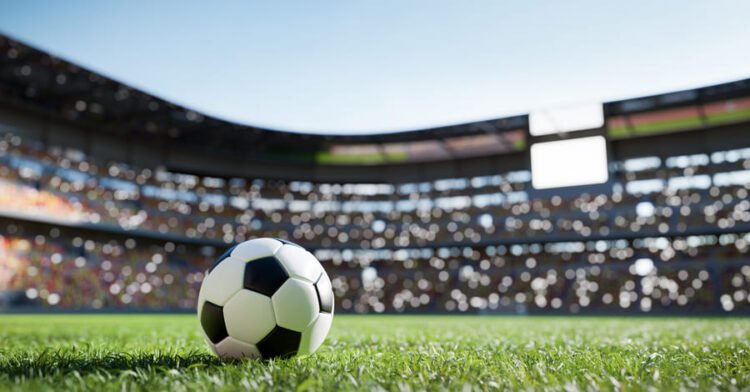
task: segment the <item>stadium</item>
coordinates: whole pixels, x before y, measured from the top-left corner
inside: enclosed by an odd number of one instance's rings
[[[747,319],[750,305],[750,79],[601,103],[584,124],[569,124],[564,111],[535,112],[477,122],[385,134],[317,135],[244,125],[192,110],[125,84],[8,36],[0,36],[0,308],[1,337],[36,345],[49,340],[55,353],[25,352],[21,346],[0,347],[0,382],[11,388],[136,389],[144,388],[309,389],[545,389],[746,389],[750,386]],[[317,359],[286,360],[270,371],[263,362],[225,366],[200,345],[194,317],[201,285],[209,268],[230,246],[260,236],[297,243],[314,254],[331,278],[338,324]],[[560,148],[591,158],[572,169],[592,172],[581,184],[564,182],[552,166],[536,159]],[[155,328],[159,319],[180,326],[145,349],[137,345],[142,336],[123,337],[122,331]],[[611,362],[612,369],[565,370],[553,353]],[[355,367],[314,375],[321,356],[326,360],[351,361]],[[58,349],[69,338],[92,358],[90,364]],[[107,332],[85,332],[90,345],[74,337],[89,317]],[[367,361],[378,338],[383,345],[389,359],[379,365]],[[393,369],[406,367],[427,380],[409,380]],[[477,332],[471,337],[449,338],[461,325]],[[398,334],[380,336],[377,325],[389,323]],[[669,361],[687,354],[699,356],[679,365]],[[163,339],[182,342],[170,350],[158,345]],[[602,330],[611,331],[585,342],[575,340]],[[37,319],[45,326],[32,334],[25,332]],[[419,337],[420,325],[442,325]],[[555,317],[510,318],[494,316],[538,315]],[[424,364],[431,355],[449,362]],[[628,316],[639,316],[621,325],[616,320]],[[346,360],[347,347],[360,353]],[[107,345],[120,339],[120,352]],[[409,343],[399,348],[393,335]],[[654,319],[645,315],[675,316]]]
[[[3,304],[7,307],[38,307],[66,309],[193,310],[203,272],[230,244],[254,237],[274,237],[293,241],[313,250],[334,277],[337,308],[344,312],[485,312],[528,313],[567,312],[742,313],[750,310],[750,203],[747,198],[750,181],[750,80],[604,104],[607,126],[580,131],[581,137],[607,137],[608,181],[597,185],[535,190],[531,182],[530,144],[553,141],[557,136],[530,137],[528,115],[426,130],[374,136],[319,136],[245,127],[189,111],[3,37],[3,118],[2,165]],[[75,284],[81,290],[71,294],[63,288]]]

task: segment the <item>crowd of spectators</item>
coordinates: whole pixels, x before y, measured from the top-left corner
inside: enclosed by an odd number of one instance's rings
[[[133,239],[104,241],[64,236],[60,237],[60,229],[54,227],[49,233],[30,235],[12,235],[7,232],[24,231],[22,227],[12,222],[0,237],[0,290],[22,292],[24,297],[20,304],[39,304],[52,307],[79,309],[114,309],[131,307],[141,309],[185,309],[195,305],[198,288],[203,276],[208,255],[186,251],[184,246],[171,243],[157,245],[140,243]]]
[[[394,250],[332,249],[315,251],[331,277],[338,310],[351,312],[536,312],[541,311],[596,312],[634,311],[651,312],[674,310],[708,312],[718,309],[729,312],[750,310],[750,264],[750,233],[694,236],[671,239],[660,237],[631,240],[605,240],[516,245],[413,248]],[[24,303],[71,309],[193,309],[196,303],[197,293],[206,269],[223,248],[134,239],[115,240],[87,239],[75,235],[77,230],[53,228],[47,233],[33,232],[19,223],[8,223],[0,232],[0,290],[22,292]]]
[[[357,245],[363,248],[422,246],[434,243],[482,243],[505,239],[585,238],[639,233],[660,234],[726,229],[750,225],[750,203],[747,199],[750,180],[750,148],[664,159],[649,157],[614,163],[612,189],[596,194],[584,193],[535,196],[530,186],[530,172],[522,171],[482,177],[437,180],[432,182],[401,184],[316,184],[300,181],[272,181],[202,177],[147,168],[139,170],[120,163],[100,163],[88,160],[83,152],[45,147],[38,142],[23,142],[19,136],[8,135],[0,141],[0,183],[6,195],[0,209],[112,226],[120,228],[232,243],[258,236],[269,236],[289,239],[306,246],[332,247]]]
[[[647,157],[612,163],[612,180],[596,193],[539,194],[531,189],[528,170],[488,176],[403,184],[332,184],[274,180],[202,177],[91,159],[80,151],[52,147],[11,134],[0,134],[0,215],[53,223],[51,231],[31,234],[17,221],[0,230],[0,290],[22,292],[26,301],[68,308],[191,309],[204,271],[218,252],[229,244],[263,236],[288,239],[314,250],[332,276],[339,310],[362,312],[407,311],[602,311],[622,309],[652,311],[674,308],[735,311],[748,308],[749,257],[750,229],[750,148],[667,158]],[[53,226],[59,221],[121,230],[105,242]],[[174,241],[148,239],[149,234],[174,236]]]

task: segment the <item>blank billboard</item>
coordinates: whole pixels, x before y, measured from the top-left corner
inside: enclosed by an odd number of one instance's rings
[[[530,114],[530,135],[536,136],[600,128],[604,125],[604,120],[603,107],[601,103],[592,103],[553,109],[548,109],[535,111]]]
[[[532,186],[537,189],[544,189],[569,186],[605,183],[608,179],[608,169],[606,145],[605,137],[596,136],[560,141],[537,143],[531,146]]]

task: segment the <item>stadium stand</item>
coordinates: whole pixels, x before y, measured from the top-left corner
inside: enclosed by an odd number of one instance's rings
[[[429,130],[365,136],[304,135],[232,124],[179,107],[5,37],[0,39],[0,212],[0,306],[16,309],[113,310],[192,310],[205,269],[231,244],[255,237],[276,237],[297,242],[317,254],[333,280],[337,309],[347,312],[613,313],[628,312],[748,312],[750,308],[750,140],[750,80],[604,104],[607,126],[581,133],[608,137],[609,180],[603,184],[538,191],[532,187],[527,145],[561,136],[530,137],[527,115]]]

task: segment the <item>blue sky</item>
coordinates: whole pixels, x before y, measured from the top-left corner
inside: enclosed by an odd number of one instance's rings
[[[746,1],[478,1],[242,1],[230,2],[138,1],[0,1],[0,31],[148,92],[208,114],[243,123],[304,132],[332,133],[400,131],[505,116],[549,107],[632,97],[750,77],[750,2]]]

